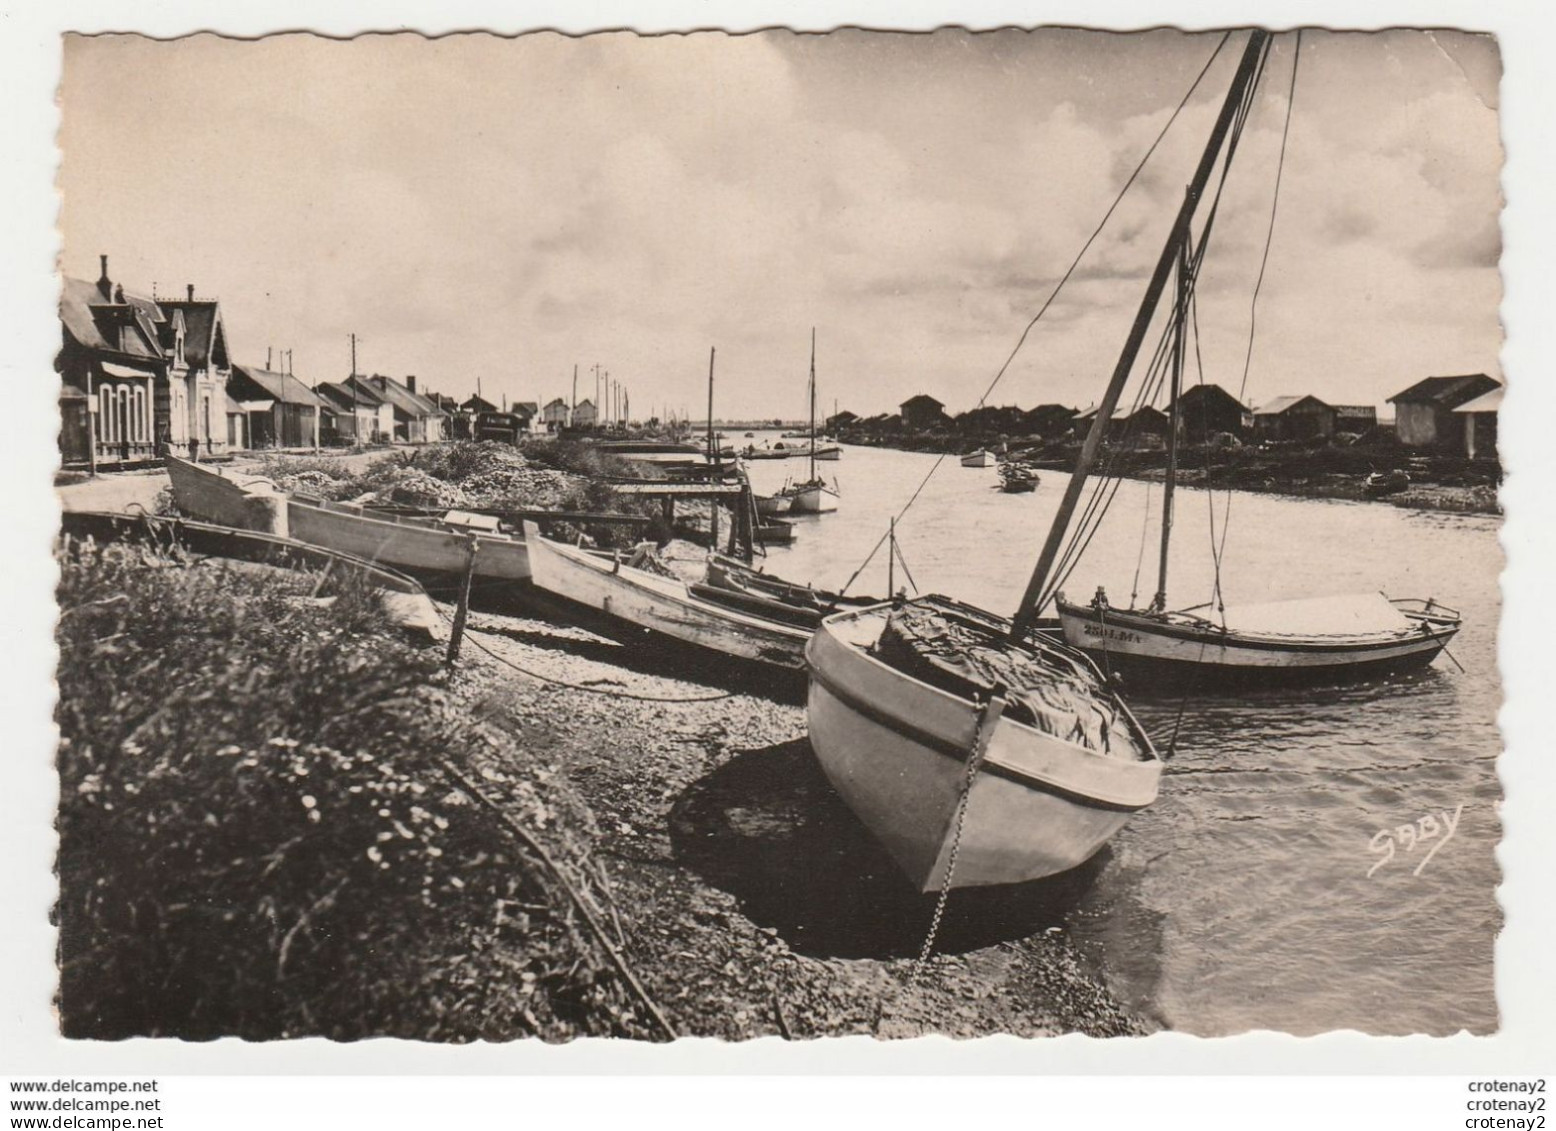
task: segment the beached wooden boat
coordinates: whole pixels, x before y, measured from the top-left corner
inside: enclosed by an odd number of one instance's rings
[[[979,450],[964,455],[960,457],[961,466],[971,468],[987,468],[995,465],[996,461],[994,454],[986,450]]]
[[[174,500],[182,511],[198,519],[233,528],[257,531],[287,537],[287,498],[271,481],[262,477],[222,470],[213,466],[195,463],[171,455],[166,458],[166,467]]]
[[[1188,686],[1203,691],[1259,685],[1285,685],[1367,679],[1426,667],[1445,648],[1460,628],[1459,613],[1433,602],[1365,594],[1280,601],[1215,611],[1208,609],[1163,612],[1112,609],[1102,593],[1086,606],[1070,602],[1060,592],[1055,602],[1066,641],[1091,653],[1104,668],[1122,677],[1128,689],[1168,690]]]
[[[64,537],[108,543],[139,543],[165,548],[177,547],[191,554],[284,569],[309,569],[322,572],[348,570],[359,572],[374,589],[382,608],[396,626],[428,637],[441,630],[444,623],[426,592],[414,579],[375,562],[290,539],[247,529],[177,518],[119,513],[67,511],[61,517],[61,532]]]
[[[946,599],[934,597],[834,614],[824,620],[806,650],[811,676],[807,707],[811,743],[829,781],[920,890],[1018,883],[1065,871],[1089,859],[1136,812],[1156,799],[1162,766],[1146,734],[1080,655],[1036,639],[1021,648],[1043,673],[1033,700],[1061,700],[1058,708],[1042,706],[1021,718],[977,700],[970,684],[938,686],[881,657],[881,639],[894,617],[914,608],[959,623],[1009,655],[1009,623]],[[974,754],[982,759],[968,789],[968,764]],[[952,846],[959,840],[955,872],[948,876]]]
[[[925,891],[1021,882],[1065,871],[1089,859],[1135,811],[1155,800],[1162,765],[1149,739],[1089,658],[1036,629],[1053,567],[1113,410],[1137,358],[1170,274],[1181,262],[1194,262],[1192,221],[1229,133],[1235,141],[1270,35],[1255,28],[1248,41],[1149,283],[1021,602],[1010,620],[935,596],[827,616],[807,648],[810,682],[807,710],[811,743],[830,782],[916,885]]]
[[[525,523],[534,587],[578,608],[613,621],[618,632],[630,639],[667,640],[691,647],[710,657],[756,664],[796,675],[804,671],[804,646],[810,635],[809,630],[746,614],[695,596],[684,581],[624,564],[618,556],[543,539],[533,523]]]
[[[475,562],[476,579],[521,582],[529,580],[528,550],[522,536],[501,531],[495,523],[478,523],[477,516],[451,510],[441,520],[383,514],[356,505],[292,496],[288,507],[293,538],[422,573],[464,574],[470,562],[470,536],[474,534],[480,543]]]
[[[521,536],[503,531],[495,520],[454,510],[439,519],[376,512],[354,504],[330,502],[302,495],[288,496],[264,478],[228,474],[214,468],[170,457],[167,462],[174,498],[181,509],[200,519],[256,530],[256,516],[278,510],[280,521],[270,532],[400,569],[423,573],[463,575],[470,562],[470,534],[479,538],[475,576],[485,580],[524,581],[529,577],[527,549]]]

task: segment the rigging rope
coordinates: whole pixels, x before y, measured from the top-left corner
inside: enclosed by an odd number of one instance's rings
[[[1178,319],[1172,317],[1166,321],[1123,432],[1099,474],[1099,479],[1080,521],[1073,526],[1064,552],[1052,573],[1036,606],[1041,609],[1053,598],[1080,562],[1118,490],[1118,481],[1112,478],[1114,467],[1133,426],[1140,404],[1154,402],[1165,376],[1168,345]],[[1247,122],[1269,52],[1268,43],[1258,62],[1254,77],[1239,103],[1229,136],[1216,189],[1197,243],[1189,235],[1193,248],[1186,287],[1191,310],[1197,293],[1197,284],[1237,146]]]
[[[1196,90],[1230,37],[1231,31],[1224,33],[1217,45],[1155,139],[1137,164],[1098,224],[1037,312],[1024,327],[1015,345],[972,410],[983,407],[1017,355],[1035,326],[1052,305],[1114,213]],[[895,521],[900,523],[950,453],[941,453],[897,515]],[[839,592],[845,594],[887,540],[884,534]]]
[[[1242,402],[1245,395],[1255,341],[1257,303],[1264,279],[1276,221],[1281,184],[1294,102],[1294,95],[1300,59],[1302,29],[1298,28],[1296,33],[1286,109],[1265,243],[1259,271],[1250,304],[1250,325],[1248,342],[1237,401]],[[1228,488],[1223,514],[1221,538],[1216,554],[1217,566],[1224,552],[1228,532],[1233,492]]]
[[[679,704],[714,702],[734,697],[736,692],[728,691],[700,697],[662,697],[636,694],[619,690],[572,683],[531,670],[496,652],[476,639],[481,633],[467,624],[464,629],[464,638],[489,657],[526,676],[539,681],[568,689],[617,698],[656,703]],[[444,620],[452,624],[452,620],[438,604],[434,602],[434,608]]]

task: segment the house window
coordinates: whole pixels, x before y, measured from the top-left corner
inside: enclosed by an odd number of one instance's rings
[[[100,443],[107,443],[112,442],[113,411],[114,395],[112,387],[105,385],[98,389],[97,438]]]

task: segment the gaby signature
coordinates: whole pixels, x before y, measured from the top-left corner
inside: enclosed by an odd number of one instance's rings
[[[1369,841],[1369,850],[1382,855],[1365,874],[1369,877],[1393,860],[1398,850],[1411,853],[1428,841],[1434,841],[1411,873],[1417,877],[1437,852],[1452,838],[1457,828],[1464,806],[1460,803],[1451,814],[1446,809],[1437,814],[1429,813],[1412,822],[1390,829],[1379,830]]]

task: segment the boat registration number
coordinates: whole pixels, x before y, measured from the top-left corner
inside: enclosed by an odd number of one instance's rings
[[[1140,633],[1128,630],[1110,627],[1106,627],[1087,621],[1082,628],[1086,636],[1097,637],[1127,643],[1142,643],[1144,638]]]

